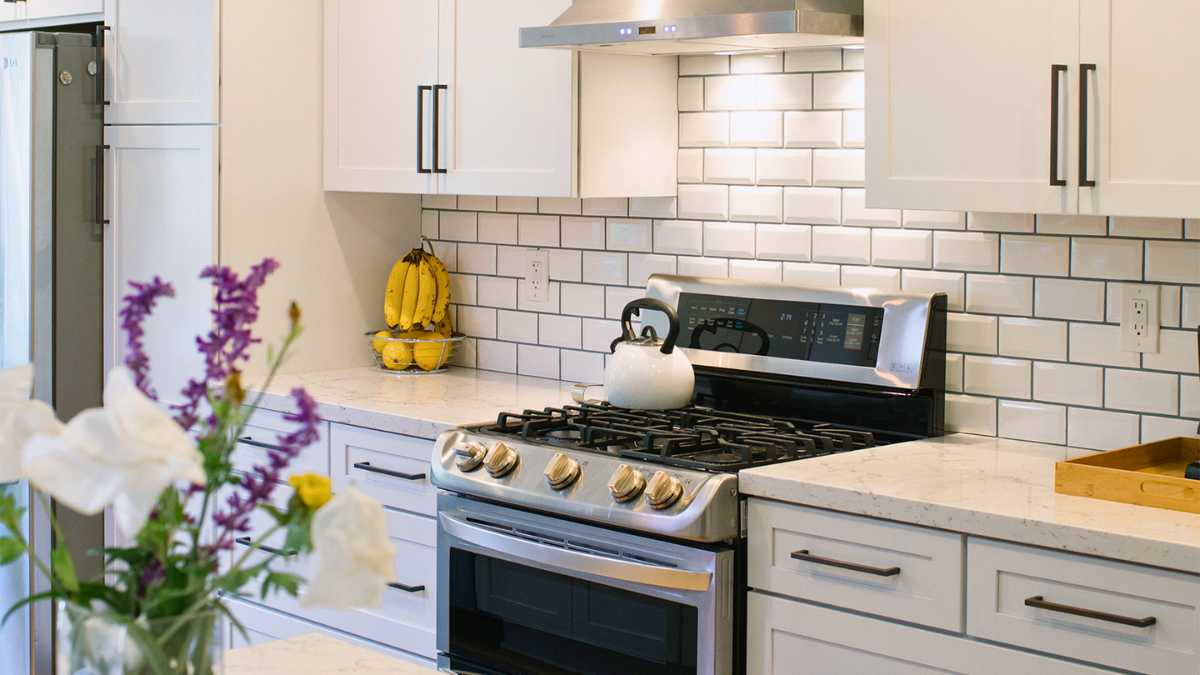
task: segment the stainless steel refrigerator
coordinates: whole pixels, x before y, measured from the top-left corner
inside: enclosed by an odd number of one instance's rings
[[[73,33],[24,32],[0,34],[0,368],[35,363],[34,395],[55,407],[61,420],[100,403],[103,379],[102,338],[103,185],[102,148],[102,69],[92,35]],[[15,614],[0,630],[0,675],[51,674],[54,618],[51,607],[44,605]],[[103,519],[87,518],[53,506],[78,561],[84,561],[87,550],[103,547]],[[32,572],[27,561],[0,569],[0,613],[27,594],[47,587],[45,578]],[[54,542],[47,514],[26,483],[0,487],[16,494],[29,508],[27,531],[37,551],[46,556]],[[90,559],[87,575],[99,573],[99,561]]]

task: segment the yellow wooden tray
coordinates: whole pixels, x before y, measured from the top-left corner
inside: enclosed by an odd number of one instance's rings
[[[1186,466],[1193,461],[1200,461],[1200,438],[1178,437],[1059,462],[1056,465],[1055,488],[1058,493],[1196,513],[1200,513],[1200,480],[1184,478]]]

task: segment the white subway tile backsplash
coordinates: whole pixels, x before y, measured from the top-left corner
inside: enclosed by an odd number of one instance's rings
[[[1067,428],[1067,410],[1064,406],[1022,401],[1003,401],[999,401],[998,419],[999,427],[998,432],[1001,437],[1045,443],[1062,444],[1066,442]]]
[[[813,178],[814,184],[819,186],[860,187],[864,184],[865,176],[865,150],[859,149],[818,149],[813,151]]]
[[[676,260],[675,256],[663,255],[634,253],[629,255],[629,284],[633,286],[645,286],[648,279],[652,274],[661,274],[674,275],[677,270]]]
[[[678,274],[686,276],[724,278],[728,277],[728,260],[724,258],[688,257],[680,256],[677,261]]]
[[[540,343],[544,345],[575,349],[579,349],[581,345],[581,319],[574,317],[543,314],[538,316],[538,333]]]
[[[871,231],[863,228],[837,227],[813,227],[813,261],[866,265],[870,262],[871,252]]]
[[[606,228],[604,219],[596,217],[563,217],[561,223],[561,238],[563,247],[589,249],[604,249],[606,245]]]
[[[618,219],[607,219],[607,248],[611,250],[634,251],[648,252],[652,250],[652,221],[648,220]]]
[[[847,47],[843,49],[843,70],[863,70],[865,65],[865,49],[858,47]]]
[[[859,189],[843,189],[842,194],[843,224],[850,226],[896,228],[901,227],[901,211],[897,209],[877,209],[865,207],[865,190]]]
[[[734,54],[731,58],[731,73],[738,74],[776,73],[783,71],[783,54],[776,52],[768,52],[766,53]]]
[[[435,253],[442,261],[448,271],[453,272],[457,271],[457,250],[458,245],[456,242],[438,241],[432,241],[431,245]]]
[[[655,252],[688,255],[701,255],[703,251],[703,244],[702,223],[695,221],[655,221],[653,228],[653,243]]]
[[[1146,241],[1146,261],[1145,278],[1149,281],[1173,282],[1193,284],[1200,284],[1200,242],[1177,241]]]
[[[729,195],[727,186],[719,185],[679,185],[678,190],[678,215],[679,219],[708,220],[726,220],[729,216]]]
[[[803,263],[785,262],[783,270],[783,279],[785,283],[809,287],[836,287],[840,285],[840,267],[836,265],[813,263]]]
[[[704,78],[680,78],[678,82],[678,110],[682,112],[704,111]]]
[[[1130,370],[1108,369],[1105,372],[1105,403],[1107,408],[1171,415],[1179,414],[1179,382],[1178,375]]]
[[[812,227],[804,225],[776,224],[757,224],[756,229],[755,247],[757,258],[764,259],[800,261],[807,261],[811,259],[811,249]]]
[[[1109,234],[1113,236],[1130,237],[1180,239],[1183,234],[1183,219],[1152,218],[1140,217],[1112,217],[1109,223]]]
[[[584,316],[599,317],[605,316],[605,305],[604,290],[602,286],[594,285],[563,283],[560,291],[562,311],[567,314]]]
[[[457,248],[457,271],[464,273],[494,275],[496,271],[496,246],[487,244],[480,244],[460,243]]]
[[[497,198],[493,196],[477,196],[459,195],[457,201],[457,208],[461,210],[470,211],[495,211],[497,207]]]
[[[872,264],[885,266],[902,267],[929,268],[932,263],[932,236],[930,232],[883,229],[874,229],[872,233]]]
[[[605,291],[606,293],[606,317],[613,319],[619,319],[625,306],[629,303],[644,296],[645,292],[643,288],[625,288],[608,286]]]
[[[790,223],[819,225],[826,224],[835,225],[841,223],[841,199],[840,190],[831,188],[819,188],[785,187],[784,192],[784,222]]]
[[[813,75],[813,81],[812,108],[817,109],[833,109],[864,108],[864,81],[862,72],[839,72],[837,73],[820,73]]]
[[[1033,215],[1022,214],[977,212],[967,213],[967,229],[977,231],[988,231],[1014,233],[1031,233],[1035,231],[1035,219]]]
[[[848,110],[843,112],[843,130],[842,143],[844,147],[860,148],[865,147],[865,115],[864,111],[858,110]]]
[[[1181,326],[1184,328],[1197,328],[1200,324],[1200,287],[1189,287],[1182,289],[1182,305]]]
[[[679,114],[679,143],[681,148],[724,146],[729,144],[730,130],[729,114],[724,112],[691,112]]]
[[[593,384],[602,383],[604,378],[604,354],[569,350],[565,349],[560,351],[561,365],[561,379],[566,381]]]
[[[805,49],[785,52],[784,69],[789,72],[803,72],[836,71],[841,70],[842,66],[841,48],[837,47]]]
[[[441,239],[456,241],[477,241],[477,214],[473,212],[444,211],[439,213],[439,235]]]
[[[680,148],[678,152],[677,172],[677,178],[680,184],[695,183],[702,183],[704,179],[704,150],[700,148]]]
[[[778,223],[783,221],[783,188],[779,187],[757,186],[729,186],[729,219],[737,220]]]
[[[964,362],[964,391],[969,394],[987,395],[1014,398],[1030,398],[1031,386],[1030,362],[1025,360],[967,355]]]
[[[551,249],[548,256],[549,262],[549,277],[554,280],[576,282],[581,281],[581,251],[566,249]]]
[[[554,379],[559,378],[559,353],[557,349],[521,344],[518,347],[517,361],[518,365],[517,372],[522,375]]]
[[[962,312],[965,307],[965,274],[955,272],[944,272],[904,269],[902,275],[902,289],[908,292],[931,293],[943,293],[947,294],[948,310]]]
[[[1163,330],[1160,334],[1158,353],[1147,353],[1143,355],[1142,367],[1146,369],[1196,374],[1198,362],[1197,333],[1192,330]]]
[[[437,240],[440,236],[439,231],[438,216],[439,212],[432,210],[426,210],[421,212],[421,227],[422,235],[427,238]]]
[[[1142,279],[1143,244],[1141,240],[1076,237],[1072,239],[1071,275],[1077,277],[1138,280]]]
[[[520,215],[518,222],[518,240],[520,245],[524,246],[547,247],[557,247],[560,243],[559,220],[557,216]]]
[[[903,211],[903,226],[907,228],[941,230],[966,230],[966,214],[962,212],[913,210],[907,209]]]
[[[477,301],[479,305],[511,309],[517,307],[517,280],[512,278],[483,276],[477,278]]]
[[[766,111],[753,111],[751,112],[735,112],[730,114],[730,145],[745,147],[777,147],[783,144],[782,113]]]
[[[668,219],[677,217],[677,197],[636,197],[629,199],[628,208],[628,215],[633,218],[649,218]]]
[[[1073,362],[1132,368],[1137,368],[1140,362],[1138,353],[1121,351],[1120,327],[1119,326],[1081,323],[1071,323],[1069,331],[1069,358]]]
[[[784,113],[784,142],[786,147],[797,148],[830,148],[841,146],[843,113],[839,111],[789,111]]]
[[[755,254],[755,226],[751,223],[722,222],[704,222],[704,255],[712,257],[732,257],[753,258]]]
[[[515,373],[517,368],[516,344],[511,343],[480,339],[476,343],[476,357],[477,367],[481,369],[510,373]]]
[[[613,340],[621,335],[621,325],[618,320],[590,319],[584,318],[582,322],[582,348],[587,351],[608,353]]]
[[[997,272],[999,268],[999,235],[990,233],[937,231],[933,238],[933,265],[935,269],[980,272]]]
[[[502,196],[497,198],[497,210],[510,213],[536,213],[538,209],[538,199],[535,197],[506,197]]]
[[[1000,317],[999,322],[999,353],[1008,356],[1065,361],[1067,357],[1067,349],[1068,323],[1060,321],[1051,321],[1013,317]]]
[[[949,313],[947,317],[947,350],[985,354],[997,354],[997,317],[955,313]]]
[[[1109,450],[1133,445],[1139,442],[1139,419],[1137,415],[1115,412],[1073,407],[1068,410],[1068,446],[1098,450]]]
[[[582,214],[586,216],[594,216],[623,217],[630,214],[628,212],[630,200],[625,198],[586,198],[582,200]]]
[[[455,303],[466,305],[475,304],[477,301],[476,286],[476,277],[471,275],[454,274],[450,274],[451,295]]]
[[[582,212],[582,200],[575,198],[546,198],[544,197],[539,199],[538,208],[539,213],[545,214],[564,215],[580,215]]]
[[[899,291],[901,287],[900,269],[876,267],[852,266],[842,266],[842,272],[841,285],[845,287],[877,289],[888,291]]]
[[[1004,234],[1001,238],[1001,272],[1008,274],[1020,274],[1050,276],[1068,276],[1070,271],[1069,238],[1061,237]]]
[[[967,278],[967,312],[1027,316],[1033,313],[1033,279],[1028,277],[997,275],[969,274]]]
[[[421,196],[421,207],[428,209],[455,209],[457,206],[457,200],[455,195],[427,195]]]
[[[1149,416],[1142,416],[1141,442],[1146,443],[1181,436],[1197,436],[1197,426],[1194,420]]]
[[[460,305],[457,310],[458,326],[463,333],[480,338],[495,338],[497,326],[497,309]]]
[[[1106,234],[1107,228],[1107,219],[1102,216],[1079,216],[1038,214],[1036,218],[1036,229],[1039,234],[1086,235],[1095,235],[1102,236]]]
[[[1062,363],[1038,362],[1033,364],[1033,396],[1036,400],[1096,407],[1101,407],[1103,403],[1104,385],[1103,368]]]
[[[1184,235],[1186,239],[1200,239],[1200,220],[1190,218],[1185,220],[1185,230]]]
[[[628,282],[627,253],[584,251],[582,255],[582,280],[587,283],[617,285],[624,285]]]
[[[946,354],[946,389],[948,392],[959,393],[963,392],[964,368],[964,355],[960,354]]]
[[[515,342],[538,343],[539,327],[539,315],[534,313],[499,310],[497,314],[497,337],[502,340]]]
[[[1034,296],[1035,312],[1037,317],[1091,321],[1103,321],[1105,310],[1105,285],[1101,282],[1060,279],[1038,278],[1035,284]]]
[[[480,213],[478,217],[478,241],[482,242],[500,244],[518,244],[518,235],[517,216],[513,214],[499,213]]]
[[[704,96],[705,110],[802,110],[811,108],[813,99],[813,76],[808,74],[761,74],[749,75],[712,76],[705,78]]]
[[[756,175],[756,182],[760,185],[803,186],[811,185],[813,181],[813,159],[811,150],[803,149],[776,149],[760,148],[755,151],[752,173]]]
[[[749,148],[712,148],[704,150],[704,182],[737,185],[754,185],[756,176],[756,150]]]
[[[770,283],[780,283],[782,278],[782,263],[770,261],[733,259],[729,263],[729,278]]]
[[[728,55],[689,55],[679,57],[679,72],[680,76],[723,74],[730,72],[730,59]]]
[[[1182,376],[1181,381],[1181,415],[1192,418],[1200,418],[1200,378],[1196,377]]]
[[[994,436],[997,432],[997,414],[996,399],[990,398],[948,393],[945,397],[945,425],[948,432],[969,433]]]

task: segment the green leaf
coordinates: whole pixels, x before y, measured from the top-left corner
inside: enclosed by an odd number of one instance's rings
[[[313,548],[311,536],[311,525],[313,514],[312,510],[305,510],[298,519],[289,524],[286,533],[284,548],[301,553],[311,552]]]
[[[136,642],[154,675],[170,675],[175,672],[170,665],[170,661],[152,635],[144,628],[133,620],[117,615],[111,615],[111,618],[124,626],[128,635]]]
[[[52,590],[30,595],[20,600],[7,610],[0,620],[0,627],[4,626],[12,615],[21,609],[26,606],[45,599],[66,597],[60,591]]]
[[[292,597],[298,597],[300,586],[303,582],[303,578],[293,574],[273,571],[269,570],[263,580],[261,590],[261,599],[265,600],[270,593],[277,589],[285,592]]]
[[[26,553],[26,548],[23,542],[13,537],[0,537],[0,566],[7,565],[21,558]]]
[[[51,568],[58,582],[66,589],[71,592],[77,592],[79,589],[79,583],[72,558],[69,551],[65,548],[59,547],[53,550],[51,554]]]
[[[214,586],[219,590],[231,593],[236,593],[250,581],[262,573],[267,569],[267,563],[264,562],[238,570],[236,570],[226,573],[225,575],[214,580]]]

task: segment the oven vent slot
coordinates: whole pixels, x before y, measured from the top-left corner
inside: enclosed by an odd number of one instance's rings
[[[619,550],[600,547],[590,543],[577,542],[563,537],[546,535],[540,532],[468,517],[466,520],[470,523],[499,534],[557,548],[574,551],[609,559],[630,561],[645,565],[673,569],[679,567],[675,563]]]

